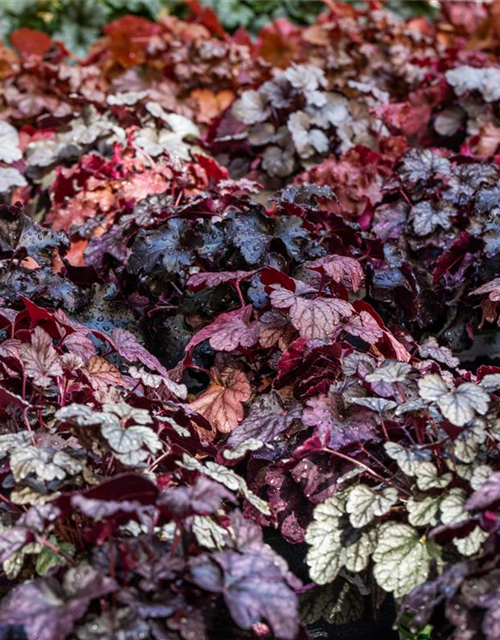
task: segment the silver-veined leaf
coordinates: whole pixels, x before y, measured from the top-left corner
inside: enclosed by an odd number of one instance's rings
[[[388,400],[384,398],[374,397],[367,397],[363,398],[356,398],[352,400],[352,403],[360,405],[368,408],[379,413],[384,413],[382,412],[388,411],[397,407],[397,403],[391,400]]]
[[[407,501],[408,520],[410,524],[417,527],[430,525],[433,526],[437,524],[437,516],[440,503],[439,497],[431,496],[427,496],[422,499],[417,499],[412,496]]]
[[[346,509],[352,526],[356,528],[361,528],[367,525],[377,516],[381,516],[388,512],[397,500],[398,496],[397,490],[391,487],[381,490],[374,491],[366,485],[361,484],[354,487],[349,494],[346,505]]]
[[[396,598],[401,598],[410,592],[413,588],[426,580],[428,576],[430,562],[433,557],[437,558],[439,553],[437,547],[418,534],[417,530],[406,524],[387,523],[380,528],[377,547],[373,555],[375,564],[373,572],[376,581],[385,591],[393,593]]]
[[[442,500],[440,505],[441,521],[444,524],[451,524],[459,522],[469,517],[464,508],[466,497],[465,491],[459,488],[452,488]]]
[[[407,448],[397,443],[391,442],[386,442],[384,445],[386,452],[392,459],[396,461],[400,469],[406,474],[412,476],[416,475],[419,471],[420,465],[424,462],[430,461],[431,453],[429,449],[420,449],[417,447],[409,447]]]
[[[483,415],[487,412],[489,403],[489,396],[482,388],[475,384],[466,382],[456,388],[449,390],[447,385],[443,378],[436,374],[427,374],[418,381],[419,393],[422,398],[431,402],[436,402],[444,417],[457,426],[463,426],[473,419],[476,413]]]
[[[28,445],[13,451],[10,458],[10,467],[16,481],[23,480],[32,474],[41,480],[48,482],[55,480],[62,480],[68,475],[72,476],[81,472],[83,468],[81,463],[63,451],[55,451],[40,449],[34,446]]]
[[[417,485],[420,490],[425,491],[432,489],[441,489],[449,485],[452,479],[452,474],[447,472],[441,475],[438,475],[438,469],[432,462],[421,462],[416,470],[416,475]]]

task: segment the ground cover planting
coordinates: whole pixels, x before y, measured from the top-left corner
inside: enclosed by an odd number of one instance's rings
[[[22,26],[0,48],[0,558],[1,568],[0,637],[39,640],[203,640],[395,637],[440,640],[500,640],[500,511],[500,153],[500,4],[444,3],[434,18],[400,18],[375,2],[362,7],[328,1],[324,11],[301,26],[279,17],[252,36],[243,28],[227,32],[212,9],[193,3],[183,18],[163,13],[156,22],[128,14],[108,24],[84,57],[78,57],[58,38]]]

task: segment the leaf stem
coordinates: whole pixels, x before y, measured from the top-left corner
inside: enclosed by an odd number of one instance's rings
[[[368,473],[374,477],[382,482],[387,483],[387,479],[380,475],[365,464],[357,460],[328,447],[323,448],[333,455],[338,457],[342,459],[357,465],[362,468]]]

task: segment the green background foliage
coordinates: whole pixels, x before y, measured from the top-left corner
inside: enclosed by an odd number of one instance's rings
[[[0,38],[6,41],[9,33],[23,27],[27,27],[44,31],[56,39],[62,40],[71,51],[81,56],[85,55],[89,45],[101,35],[102,28],[108,23],[124,15],[132,14],[153,20],[164,10],[182,17],[187,16],[188,10],[183,0],[0,0]],[[321,0],[201,0],[201,3],[214,9],[225,29],[233,31],[242,26],[254,34],[262,27],[275,19],[284,17],[298,24],[308,24],[313,22],[319,12],[326,8]],[[388,0],[387,7],[403,18],[432,13],[432,7],[427,0]],[[355,0],[350,0],[355,4],[360,4]]]

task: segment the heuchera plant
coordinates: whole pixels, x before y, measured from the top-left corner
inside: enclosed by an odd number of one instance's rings
[[[251,638],[307,640],[311,629],[378,617],[387,605],[398,608],[400,628],[429,629],[442,640],[498,639],[500,376],[496,348],[500,298],[499,257],[500,132],[497,53],[499,4],[445,7],[435,22],[398,20],[373,3],[366,9],[334,3],[308,27],[295,27],[281,18],[251,40],[244,31],[226,34],[214,14],[193,5],[196,21],[164,16],[156,23],[128,15],[110,24],[82,62],[45,34],[20,30],[0,52],[0,199],[0,557],[3,592],[0,622],[32,640],[141,640],[229,640]]]

